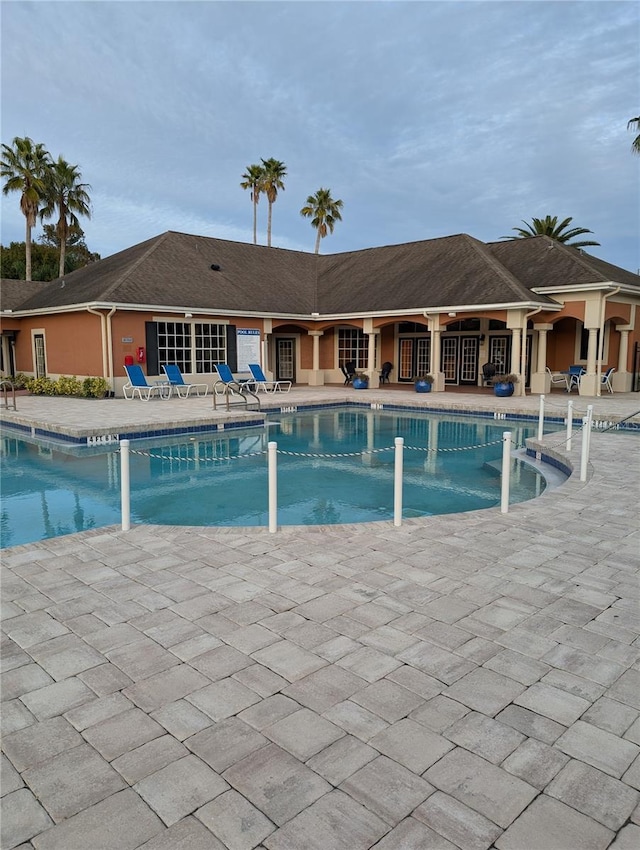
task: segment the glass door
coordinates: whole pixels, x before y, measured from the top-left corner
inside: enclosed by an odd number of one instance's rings
[[[290,380],[295,383],[295,340],[292,338],[282,338],[278,337],[276,340],[276,359],[275,380]]]
[[[444,374],[445,379],[445,383],[458,383],[458,355],[459,337],[443,337],[442,342],[441,369]]]
[[[33,338],[34,352],[34,369],[36,378],[46,377],[45,341],[43,334],[34,334]]]
[[[399,339],[399,358],[398,379],[400,382],[405,381],[412,381],[418,376],[430,373],[430,337],[413,337]]]
[[[462,337],[460,341],[460,367],[459,380],[460,384],[477,385],[478,379],[478,337]]]

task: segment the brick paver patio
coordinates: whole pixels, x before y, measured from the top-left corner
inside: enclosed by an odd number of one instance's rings
[[[640,846],[640,663],[639,508],[640,434],[593,432],[588,481],[572,479],[502,516],[498,509],[390,523],[267,530],[138,526],[125,533],[110,527],[4,550],[2,561],[2,850],[187,850],[456,850],[628,850]],[[129,418],[174,419],[205,410],[204,402],[116,402]],[[53,423],[73,416],[59,399],[23,399],[19,415]],[[640,408],[640,394],[592,401],[622,416]],[[455,402],[477,407],[496,403],[487,396],[456,397]],[[317,398],[320,391],[291,392],[286,403]],[[537,409],[537,399],[506,400],[521,409]],[[566,456],[578,468],[580,437]],[[106,415],[82,401],[86,417]],[[435,400],[449,407],[453,396]]]

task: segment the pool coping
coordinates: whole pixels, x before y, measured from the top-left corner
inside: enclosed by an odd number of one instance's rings
[[[22,435],[79,446],[95,446],[116,443],[123,439],[131,440],[204,434],[217,434],[226,430],[263,425],[269,415],[277,415],[335,409],[350,408],[380,412],[405,412],[425,414],[464,416],[502,421],[515,421],[530,422],[539,420],[539,415],[536,411],[521,409],[489,409],[467,403],[435,405],[377,401],[363,402],[350,398],[328,400],[321,402],[293,402],[278,404],[270,403],[259,412],[235,411],[216,413],[200,418],[195,423],[193,419],[176,420],[170,424],[154,427],[147,422],[136,425],[131,424],[116,431],[113,426],[78,426],[46,424],[8,411],[0,412],[0,428],[15,431]],[[640,432],[640,422],[629,420],[618,414],[600,414],[593,412],[593,429],[614,428],[621,431]],[[566,413],[556,415],[544,415],[544,423],[561,424],[566,423]],[[575,422],[579,421],[580,414],[576,412]]]

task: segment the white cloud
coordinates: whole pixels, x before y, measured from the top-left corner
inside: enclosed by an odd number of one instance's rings
[[[322,252],[350,250],[466,231],[481,239],[497,239],[533,215],[572,215],[576,224],[593,229],[603,258],[635,270],[638,266],[638,157],[631,156],[626,121],[640,112],[636,82],[640,68],[637,49],[638,5],[622,2],[483,2],[183,2],[3,3],[2,56],[3,143],[26,134],[81,166],[84,179],[92,185],[94,218],[84,226],[90,248],[106,255],[168,229],[252,241],[252,206],[239,184],[246,165],[273,156],[286,162],[289,176],[274,208],[274,245],[313,251],[314,233],[298,213],[308,194],[324,185],[345,202],[343,220],[323,243]],[[3,199],[2,242],[24,239],[24,224],[15,195]],[[266,242],[266,203],[260,202],[260,241]],[[26,33],[30,47],[26,63],[23,48]]]

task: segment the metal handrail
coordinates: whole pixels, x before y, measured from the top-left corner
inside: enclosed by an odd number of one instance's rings
[[[230,396],[236,396],[240,398],[248,409],[249,400],[247,396],[253,397],[257,403],[258,411],[261,411],[261,404],[259,396],[254,392],[248,388],[246,384],[238,384],[224,383],[224,394],[226,401],[226,410],[230,411]],[[214,385],[213,392],[213,408],[217,410],[217,403],[216,399],[219,394],[216,390],[216,386],[224,382],[218,382]]]
[[[2,389],[4,401],[4,409],[9,409],[8,394],[8,388],[11,388],[12,393],[13,409],[14,411],[17,410],[16,404],[15,391],[15,385],[12,381],[8,380],[2,380],[0,383],[0,389]]]

